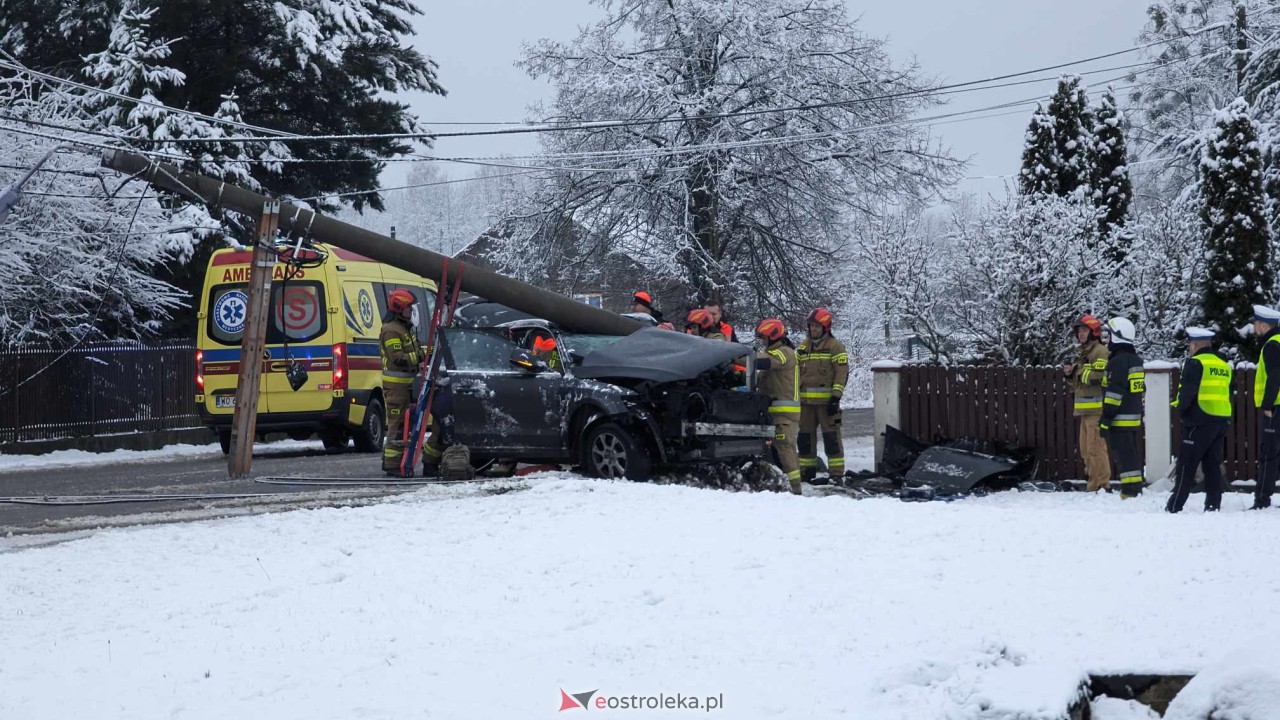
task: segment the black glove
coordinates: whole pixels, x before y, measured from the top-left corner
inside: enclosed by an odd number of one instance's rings
[[[842,398],[834,396],[829,399],[827,406],[827,413],[830,415],[836,415],[840,414],[841,410],[840,406]]]
[[[1099,435],[1104,439],[1108,438],[1110,426],[1109,423],[1105,422],[1101,422],[1099,426]]]

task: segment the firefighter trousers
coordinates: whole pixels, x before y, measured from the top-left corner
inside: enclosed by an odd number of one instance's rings
[[[796,441],[799,458],[799,465],[803,478],[810,481],[815,477],[818,465],[816,440],[820,430],[827,459],[828,475],[833,478],[842,477],[845,471],[845,464],[842,439],[842,412],[830,413],[827,404],[806,404],[801,407],[799,431]]]
[[[1141,433],[1138,428],[1111,429],[1106,438],[1111,458],[1115,465],[1120,485],[1120,493],[1122,498],[1134,497],[1141,494],[1143,487],[1143,460],[1139,441]]]
[[[1205,499],[1204,507],[1207,512],[1219,510],[1224,489],[1224,481],[1221,467],[1228,424],[1224,421],[1206,423],[1195,426],[1183,426],[1182,439],[1177,458],[1177,469],[1174,489],[1166,506],[1167,512],[1176,513],[1182,510],[1193,488],[1198,468],[1203,468]]]
[[[1258,419],[1261,438],[1259,444],[1259,461],[1255,489],[1254,508],[1270,507],[1278,476],[1280,476],[1280,437],[1277,433],[1280,426],[1280,412],[1273,412],[1270,418],[1260,414]]]
[[[411,384],[385,383],[383,388],[386,413],[387,434],[384,443],[382,465],[383,470],[389,472],[399,472],[407,444],[404,436],[411,428],[411,419],[415,400]],[[424,467],[429,469],[438,464],[442,453],[442,443],[440,425],[436,418],[432,416],[430,424],[430,437],[423,446],[422,459]]]
[[[1101,435],[1099,427],[1099,415],[1094,414],[1078,416],[1078,448],[1086,469],[1087,491],[1109,490],[1111,475],[1111,463],[1107,446]]]
[[[786,417],[775,413],[775,437],[772,444],[777,464],[787,476],[792,494],[799,495],[801,491],[801,474],[796,443],[798,421],[793,417]]]

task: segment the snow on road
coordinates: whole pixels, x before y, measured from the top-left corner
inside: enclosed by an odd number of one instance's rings
[[[211,458],[220,459],[224,457],[219,445],[215,443],[206,445],[179,444],[166,446],[156,450],[119,450],[97,453],[80,450],[61,450],[38,455],[0,455],[0,473],[15,471],[52,468],[145,463],[184,459]],[[323,450],[323,445],[319,440],[309,441],[283,440],[269,443],[255,444],[255,455],[260,456],[281,453]]]
[[[638,696],[723,697],[724,708],[710,716],[739,718],[1038,718],[1058,715],[1088,671],[1197,671],[1236,649],[1276,644],[1275,622],[1252,611],[1280,602],[1280,512],[1247,513],[1243,496],[1230,495],[1221,514],[1164,515],[1161,496],[1123,502],[1111,495],[1010,493],[946,504],[734,493],[671,486],[594,481],[551,472],[515,482],[507,494],[486,494],[483,486],[433,487],[372,507],[309,510],[220,521],[107,531],[61,544],[0,553],[0,718],[72,717],[471,718],[559,718],[562,695],[597,691],[588,703]],[[604,712],[593,705],[592,716],[683,717],[708,713],[684,709]]]

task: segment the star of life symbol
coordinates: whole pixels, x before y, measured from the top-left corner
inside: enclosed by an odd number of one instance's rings
[[[231,335],[237,334],[243,331],[247,313],[247,297],[242,291],[234,290],[223,294],[215,304],[213,311],[215,324],[224,333]]]

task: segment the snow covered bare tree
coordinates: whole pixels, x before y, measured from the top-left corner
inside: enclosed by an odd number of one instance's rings
[[[1182,200],[1151,207],[1127,227],[1133,238],[1131,249],[1125,263],[1122,287],[1134,295],[1130,303],[1136,312],[1133,318],[1139,329],[1139,348],[1143,356],[1150,359],[1168,359],[1182,356],[1186,350],[1184,328],[1201,322],[1203,318],[1201,307],[1205,274],[1205,235],[1195,202]]]
[[[618,251],[687,279],[691,300],[726,296],[742,315],[799,308],[824,295],[831,271],[830,257],[844,246],[839,231],[848,215],[872,215],[893,202],[929,196],[954,177],[960,166],[908,120],[937,101],[922,93],[931,86],[913,66],[895,66],[881,41],[860,33],[838,0],[596,0],[607,16],[566,45],[543,40],[527,49],[521,64],[533,77],[549,79],[555,88],[555,100],[534,112],[563,129],[544,135],[545,163],[570,168],[547,176],[510,240],[525,258],[554,250],[528,246],[550,226],[571,222],[596,246]]]
[[[1214,129],[1203,143],[1204,152],[1201,161],[1201,219],[1207,229],[1206,241],[1208,256],[1203,305],[1205,322],[1229,339],[1234,337],[1234,330],[1248,324],[1252,313],[1251,304],[1272,302],[1275,279],[1272,260],[1270,227],[1265,216],[1262,183],[1262,150],[1248,104],[1242,99],[1238,99],[1217,114]]]

